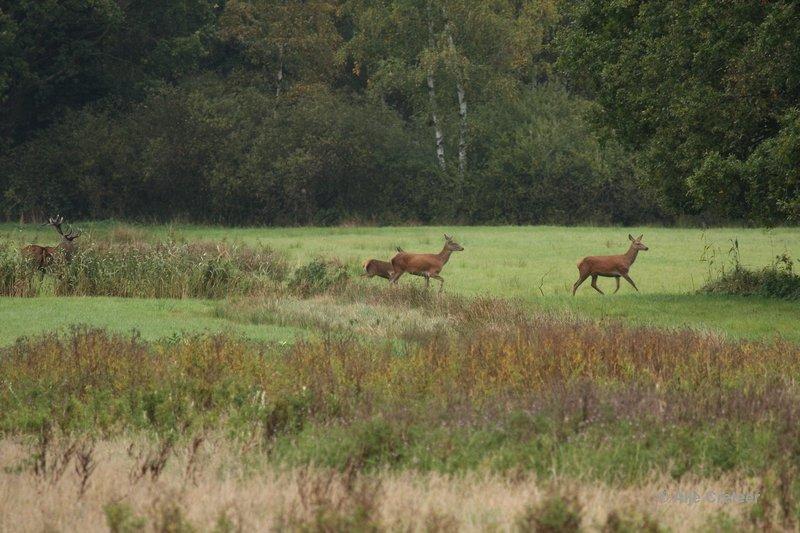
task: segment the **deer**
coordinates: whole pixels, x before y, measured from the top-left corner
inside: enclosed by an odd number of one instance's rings
[[[364,271],[360,276],[370,278],[377,276],[389,280],[393,273],[393,268],[391,262],[375,259],[368,259],[363,264]],[[404,253],[404,250],[400,247],[396,247],[396,251],[399,253]]]
[[[392,258],[391,262],[394,273],[390,279],[391,283],[396,284],[401,276],[406,273],[424,277],[426,281],[426,289],[429,288],[431,278],[438,280],[440,282],[439,293],[443,291],[444,280],[440,275],[441,270],[448,261],[453,252],[465,250],[462,246],[453,240],[451,236],[444,234],[445,242],[443,249],[437,254],[429,254],[400,252]]]
[[[616,281],[616,287],[614,294],[620,289],[620,276],[630,283],[637,292],[639,291],[633,280],[629,276],[629,270],[636,259],[639,251],[648,251],[648,247],[642,243],[643,234],[636,238],[629,234],[628,237],[631,242],[629,249],[625,254],[604,256],[588,256],[578,261],[579,278],[573,286],[572,295],[574,296],[579,286],[590,276],[592,277],[591,286],[603,296],[604,292],[596,284],[598,276],[607,277],[614,277]]]
[[[55,255],[58,251],[62,251],[67,259],[70,258],[76,247],[74,240],[81,235],[81,231],[74,232],[71,227],[67,233],[64,233],[61,227],[64,221],[62,216],[58,215],[55,217],[50,217],[48,223],[42,224],[45,226],[53,226],[62,238],[61,242],[55,246],[44,246],[32,244],[27,246],[22,250],[23,254],[31,258],[35,261],[37,268],[43,269],[52,262]]]

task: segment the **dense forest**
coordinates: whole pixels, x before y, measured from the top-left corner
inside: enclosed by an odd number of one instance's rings
[[[0,217],[33,221],[57,211],[72,218],[112,218],[258,224],[408,223],[413,222],[530,223],[740,222],[772,225],[800,223],[800,7],[792,1],[720,2],[716,0],[252,0],[0,0]]]

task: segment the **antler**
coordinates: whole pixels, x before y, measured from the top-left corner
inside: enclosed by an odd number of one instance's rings
[[[60,235],[65,236],[60,226],[64,223],[64,219],[61,215],[57,215],[54,217],[50,217],[47,225],[51,225],[57,230]]]
[[[64,218],[60,215],[56,215],[55,217],[50,217],[47,225],[53,226],[61,236],[65,239],[70,241],[76,238],[81,235],[82,232],[79,228],[76,233],[71,226],[66,234],[63,231],[61,227],[64,222]]]
[[[69,231],[65,236],[64,234],[64,238],[70,241],[73,240],[78,237],[82,234],[82,230],[78,228],[77,232],[73,231],[72,227],[71,226]]]

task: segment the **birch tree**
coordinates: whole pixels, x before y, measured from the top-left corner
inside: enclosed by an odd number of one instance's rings
[[[445,137],[447,124],[440,85],[441,13],[436,0],[352,0],[347,3],[347,9],[354,23],[354,35],[347,45],[347,54],[354,63],[354,69],[366,77],[367,91],[410,117],[423,118],[431,126],[435,159],[440,169],[446,170],[447,166]]]
[[[435,75],[436,61],[436,34],[434,28],[434,21],[433,0],[428,0],[426,8],[426,12],[428,32],[429,57],[426,68],[426,79],[429,97],[431,118],[434,128],[436,147],[436,154],[439,165],[442,170],[446,170],[446,163],[444,149],[444,136],[442,127],[436,107]]]
[[[463,178],[468,171],[470,126],[468,111],[471,106],[503,98],[515,98],[523,86],[547,74],[541,56],[548,30],[555,18],[555,7],[551,1],[453,0],[351,0],[348,4],[354,23],[354,36],[345,49],[368,79],[368,89],[390,103],[402,100],[402,104],[411,107],[411,115],[426,116],[432,129],[436,160],[440,168],[448,169],[448,161],[445,155],[449,147],[457,148],[457,174]]]

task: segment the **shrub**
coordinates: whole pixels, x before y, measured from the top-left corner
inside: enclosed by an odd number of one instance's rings
[[[308,263],[298,268],[294,271],[293,275],[288,284],[289,289],[299,295],[305,297],[324,292],[336,286],[339,286],[345,283],[349,277],[346,267],[339,262],[334,260],[315,259]]]
[[[528,506],[525,510],[517,519],[515,524],[518,531],[523,532],[552,533],[566,533],[580,531],[582,509],[576,497],[562,494],[555,494],[547,497],[536,505]]]
[[[106,518],[107,525],[111,533],[133,533],[144,530],[146,525],[146,520],[142,517],[136,516],[127,504],[114,502],[108,504],[103,508]]]
[[[774,264],[759,271],[748,270],[737,263],[733,269],[724,273],[718,278],[711,281],[701,288],[699,292],[719,294],[727,294],[749,296],[759,296],[769,298],[792,300],[800,300],[800,275],[795,274],[792,269],[794,262],[785,254],[777,257]]]
[[[638,532],[653,533],[659,533],[663,530],[656,520],[647,515],[641,516],[637,514],[629,515],[624,515],[616,511],[612,511],[607,517],[606,522],[602,529],[602,533],[634,533]]]
[[[157,516],[154,530],[161,533],[194,533],[197,529],[184,517],[184,511],[175,503],[169,502],[162,506]]]

